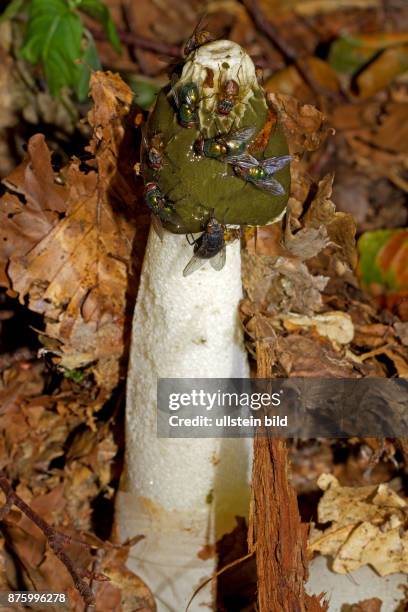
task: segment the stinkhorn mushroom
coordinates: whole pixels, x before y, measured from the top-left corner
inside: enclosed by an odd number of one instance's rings
[[[246,516],[248,508],[250,443],[242,439],[159,439],[156,432],[157,378],[242,378],[250,376],[238,314],[238,303],[242,299],[240,241],[228,243],[229,226],[263,225],[277,221],[284,212],[288,197],[290,177],[286,142],[276,116],[268,107],[264,91],[257,81],[255,68],[250,58],[240,46],[227,40],[218,40],[194,49],[187,57],[181,72],[159,94],[145,131],[142,163],[146,201],[154,217],[154,228],[150,232],[133,321],[131,354],[128,376],[126,415],[126,470],[117,503],[117,523],[122,538],[145,535],[131,553],[131,566],[149,585],[156,597],[159,610],[183,611],[196,588],[215,568],[214,547],[216,540],[234,527],[236,515]],[[190,610],[201,610],[204,603],[213,609],[211,589],[198,594]],[[214,228],[222,231],[221,244],[212,244],[210,236]],[[215,263],[215,254],[223,252],[223,258]],[[202,232],[201,238],[185,238]]]

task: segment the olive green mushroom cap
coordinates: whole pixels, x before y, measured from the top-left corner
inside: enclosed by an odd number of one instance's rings
[[[146,139],[148,147],[153,138],[162,142],[162,163],[160,169],[155,169],[143,164],[144,181],[157,183],[162,193],[173,205],[182,221],[182,229],[168,222],[163,225],[173,233],[200,232],[211,211],[219,222],[234,225],[265,225],[279,219],[285,211],[290,188],[290,170],[288,165],[272,176],[281,183],[285,191],[283,195],[272,195],[260,187],[237,176],[231,164],[197,154],[193,145],[199,137],[210,138],[220,133],[232,135],[236,131],[250,126],[257,129],[247,151],[259,160],[288,154],[288,147],[277,117],[268,109],[264,91],[258,83],[253,62],[246,52],[237,44],[226,40],[218,40],[199,47],[188,56],[179,79],[173,88],[169,86],[160,91],[154,108],[148,120]],[[197,85],[199,93],[197,113],[199,120],[194,127],[183,127],[178,120],[178,94],[183,86],[189,83]],[[226,117],[217,113],[217,104],[225,91],[225,82],[232,78],[239,86],[239,93],[233,99],[234,105],[232,110]],[[269,138],[267,129],[263,132],[266,137],[259,136],[266,124],[272,127]]]

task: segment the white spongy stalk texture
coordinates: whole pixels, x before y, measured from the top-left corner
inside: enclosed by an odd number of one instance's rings
[[[235,515],[246,515],[248,502],[249,444],[247,440],[209,439],[158,439],[157,434],[157,378],[212,378],[249,377],[249,371],[238,314],[238,305],[242,295],[240,249],[239,242],[227,246],[226,266],[219,272],[214,271],[207,262],[203,268],[184,278],[182,272],[193,252],[184,236],[165,233],[163,243],[151,229],[148,242],[133,322],[131,354],[128,378],[126,416],[126,478],[118,499],[117,523],[122,537],[129,537],[142,533],[147,537],[133,549],[134,570],[144,577],[160,602],[159,610],[183,610],[194,586],[214,569],[214,559],[203,561],[197,556],[200,550],[215,543],[215,539],[233,527]],[[190,610],[206,602],[199,598]]]

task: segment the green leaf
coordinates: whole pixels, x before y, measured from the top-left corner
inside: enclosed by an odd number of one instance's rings
[[[364,45],[359,39],[350,37],[343,37],[336,40],[331,46],[329,56],[329,64],[335,71],[341,74],[346,74],[353,75],[373,57],[379,51],[373,48],[365,47]]]
[[[358,242],[358,248],[360,256],[359,267],[361,277],[363,285],[367,286],[376,285],[383,287],[388,290],[408,289],[408,229],[400,228],[396,229],[377,230],[365,232],[360,238]]]
[[[22,12],[22,10],[27,1],[28,0],[12,0],[8,5],[0,17],[0,23],[4,21],[13,19],[18,13]]]
[[[82,57],[82,40],[84,29],[79,16],[71,10],[64,0],[31,0],[28,27],[23,47],[20,52],[21,56],[32,64],[41,63],[43,67],[48,86],[52,95],[57,96],[63,86],[76,88],[80,72],[80,68],[76,62]]]
[[[158,84],[148,80],[132,75],[129,75],[124,78],[134,93],[134,100],[138,106],[144,110],[149,110],[153,106],[160,88]]]
[[[81,370],[71,370],[65,369],[63,374],[66,379],[68,379],[72,380],[76,383],[82,383],[85,377],[85,373]]]
[[[78,81],[75,88],[76,90],[77,97],[80,102],[84,102],[88,96],[89,90],[89,83],[91,71],[95,70],[99,70],[102,68],[93,37],[90,32],[86,31],[87,45],[84,52],[81,64],[79,65],[80,71]]]
[[[77,8],[101,23],[103,26],[108,39],[115,50],[119,53],[121,53],[121,46],[120,39],[108,8],[99,0],[80,0]]]

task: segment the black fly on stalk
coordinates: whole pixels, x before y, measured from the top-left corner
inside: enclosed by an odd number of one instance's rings
[[[217,221],[214,216],[214,211],[212,211],[209,219],[206,224],[204,232],[196,239],[193,238],[193,243],[188,242],[194,245],[194,252],[193,256],[186,266],[183,271],[183,276],[186,277],[202,267],[208,259],[212,267],[218,271],[224,267],[226,259],[224,231],[225,231],[225,226]]]
[[[196,239],[191,242],[187,239],[190,244],[194,245],[194,255],[183,270],[183,276],[185,277],[200,269],[208,259],[214,270],[219,271],[224,267],[226,259],[226,241],[230,242],[239,238],[241,234],[239,229],[227,229],[224,223],[221,223],[216,220],[213,209],[207,222],[203,233]]]

